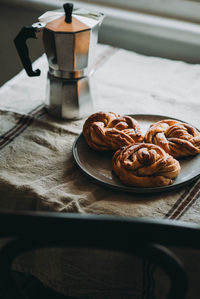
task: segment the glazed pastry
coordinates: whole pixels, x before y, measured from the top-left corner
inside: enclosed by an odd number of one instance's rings
[[[180,165],[178,161],[168,154],[160,147],[153,144],[149,144],[142,143],[130,145],[116,151],[113,157],[112,162],[112,167],[115,174],[117,175],[121,182],[128,186],[145,187],[153,187],[166,186],[172,184],[174,180],[180,172]]]
[[[191,155],[195,155],[200,153],[200,132],[196,129],[190,125],[179,121],[167,119],[165,120],[159,121],[151,125],[144,137],[144,141],[148,143],[152,143],[160,146],[169,154],[176,158],[186,157]]]
[[[121,116],[112,112],[106,113],[102,112],[98,112],[93,114],[88,118],[84,124],[83,129],[83,134],[88,145],[93,149],[98,151],[102,151],[115,150],[123,146],[138,142],[143,142],[143,137],[139,125],[136,120],[131,117],[127,116]]]

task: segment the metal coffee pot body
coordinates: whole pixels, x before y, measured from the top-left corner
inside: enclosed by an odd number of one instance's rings
[[[51,24],[47,25],[44,30],[43,35],[43,39],[45,51],[48,59],[49,66],[49,70],[51,74],[57,77],[69,79],[72,78],[79,78],[88,75],[92,69],[94,62],[95,47],[96,47],[98,36],[99,24],[91,28],[85,28],[85,30],[83,26],[81,31],[73,32],[56,32],[49,29]]]
[[[24,67],[29,76],[36,76],[40,75],[40,70],[33,71],[26,44],[26,39],[31,37],[35,38],[42,33],[45,52],[48,60],[49,68],[47,79],[47,100],[49,108],[49,112],[57,117],[71,119],[83,117],[91,113],[93,108],[91,90],[91,78],[93,71],[95,48],[98,38],[98,31],[103,19],[103,14],[99,13],[93,13],[79,9],[73,11],[73,5],[69,3],[64,4],[64,11],[58,12],[59,11],[48,12],[39,17],[39,22],[34,24],[30,27],[24,27],[15,39],[15,44]]]

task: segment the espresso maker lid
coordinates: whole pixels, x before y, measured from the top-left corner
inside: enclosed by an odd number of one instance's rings
[[[94,12],[89,11],[85,9],[73,9],[73,4],[69,3],[67,3],[63,5],[63,10],[48,11],[38,18],[40,23],[41,22],[46,24],[46,29],[56,32],[69,33],[73,33],[82,31],[89,30],[98,24],[102,22],[104,16],[102,13]]]

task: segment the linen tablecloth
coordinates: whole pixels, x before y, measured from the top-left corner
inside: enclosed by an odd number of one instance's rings
[[[23,71],[3,86],[0,90],[0,210],[12,210],[50,211],[100,214],[154,218],[155,219],[170,219],[195,222],[200,224],[200,179],[174,191],[142,195],[115,191],[99,185],[84,175],[76,165],[72,155],[72,145],[76,138],[81,132],[85,119],[77,120],[58,120],[48,115],[45,101],[46,76],[48,67],[45,54],[34,63],[34,68],[40,68],[43,74],[39,77],[29,78]],[[191,65],[183,62],[154,57],[150,57],[124,50],[103,45],[98,45],[96,56],[95,71],[92,77],[94,105],[94,112],[101,111],[110,111],[122,114],[154,114],[165,115],[183,120],[192,124],[196,127],[200,127],[200,107],[199,103],[200,87],[200,65]],[[151,298],[153,291],[153,269],[150,264],[138,259],[133,260],[117,253],[108,253],[101,254],[97,251],[78,250],[50,249],[28,254],[16,262],[15,269],[33,274],[47,285],[62,293],[87,298]],[[193,253],[193,265],[197,267],[198,256]],[[96,259],[100,260],[101,270],[96,271]],[[194,276],[192,283],[197,288],[198,283]],[[130,274],[128,280],[124,274]],[[196,298],[191,292],[190,298]],[[136,273],[132,269],[140,269]]]

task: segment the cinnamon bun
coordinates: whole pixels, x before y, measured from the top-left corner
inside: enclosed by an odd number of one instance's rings
[[[153,144],[149,144],[142,143],[130,145],[116,151],[112,159],[112,168],[114,172],[118,177],[122,183],[128,186],[145,187],[153,187],[166,186],[172,184],[174,180],[178,175],[181,169],[180,165],[178,161],[168,154],[160,147]]]
[[[186,157],[200,153],[200,132],[196,129],[190,125],[176,120],[167,119],[165,120],[159,121],[151,125],[144,137],[144,141],[148,143],[152,143],[158,145],[163,148],[166,152],[176,158]]]
[[[93,149],[98,151],[102,151],[115,150],[123,146],[143,141],[143,137],[138,123],[136,120],[129,116],[121,116],[115,113],[111,112],[106,113],[104,112],[98,112],[91,115],[85,122],[83,126],[83,134],[88,145]]]

